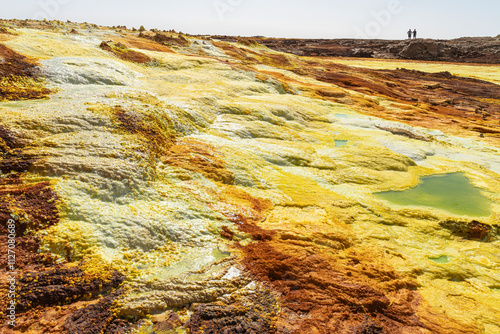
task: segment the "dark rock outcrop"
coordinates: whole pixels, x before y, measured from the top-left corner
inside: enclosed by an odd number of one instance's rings
[[[253,38],[252,40],[275,50],[302,56],[347,57],[402,59],[439,61],[475,63],[500,63],[500,37],[465,37],[460,39],[446,40],[420,39],[413,40],[341,39],[290,39],[268,38]],[[238,38],[229,36],[213,36],[213,38],[237,43]]]
[[[442,45],[432,40],[415,40],[406,45],[401,52],[398,53],[398,56],[402,58],[409,59],[432,60],[438,58],[442,53]]]

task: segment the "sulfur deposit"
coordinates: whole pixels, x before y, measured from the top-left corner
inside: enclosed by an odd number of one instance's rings
[[[1,237],[0,282],[2,296],[8,292],[8,220],[16,221],[16,327],[6,323],[8,298],[1,298],[2,333],[395,333],[490,334],[500,333],[500,130],[500,73],[497,66],[348,59],[311,58],[274,51],[252,40],[229,41],[162,31],[136,31],[85,24],[12,20],[1,22],[0,37],[0,223]]]

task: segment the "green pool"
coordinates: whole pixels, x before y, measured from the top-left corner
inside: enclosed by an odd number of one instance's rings
[[[431,257],[428,259],[436,263],[443,264],[449,263],[449,257],[445,255],[441,255],[443,256],[435,257]]]
[[[446,174],[422,177],[420,184],[414,188],[403,191],[391,191],[376,193],[374,195],[379,198],[401,206],[422,206],[435,208],[444,210],[453,214],[470,216],[475,217],[482,217],[491,215],[490,206],[492,202],[480,193],[480,189],[472,185],[469,179],[462,173],[451,173]]]
[[[348,141],[349,140],[335,140],[335,147],[343,147],[347,145]]]

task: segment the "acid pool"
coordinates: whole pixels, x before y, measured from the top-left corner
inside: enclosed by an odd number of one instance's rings
[[[348,141],[349,140],[335,140],[335,147],[343,147],[347,145]]]
[[[414,188],[403,191],[390,191],[373,194],[378,198],[382,199],[401,206],[424,206],[444,210],[453,214],[470,216],[475,217],[482,217],[491,215],[490,207],[491,201],[486,198],[481,194],[480,189],[472,185],[469,179],[462,173],[452,173],[448,174],[430,176],[421,178],[420,184]]]
[[[443,256],[435,257],[431,257],[428,259],[436,263],[443,264],[449,263],[449,257],[445,255],[441,255]]]

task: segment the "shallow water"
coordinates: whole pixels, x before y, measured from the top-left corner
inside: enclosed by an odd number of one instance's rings
[[[212,252],[212,256],[218,261],[228,257],[231,256],[231,253],[229,252],[222,251],[217,248],[214,248]]]
[[[336,116],[334,117],[341,118],[348,118],[350,117],[346,114],[338,113],[334,115]]]
[[[428,259],[436,263],[442,264],[449,263],[449,257],[445,255],[442,255],[438,257],[431,257]]]
[[[335,147],[343,147],[347,145],[348,141],[349,140],[335,140]]]
[[[377,193],[373,194],[379,198],[401,206],[421,206],[430,207],[447,211],[454,214],[481,217],[491,215],[490,207],[491,201],[486,198],[480,193],[480,189],[472,185],[467,177],[462,173],[447,174],[424,177],[422,177],[419,185],[414,188],[403,191],[392,191]]]

